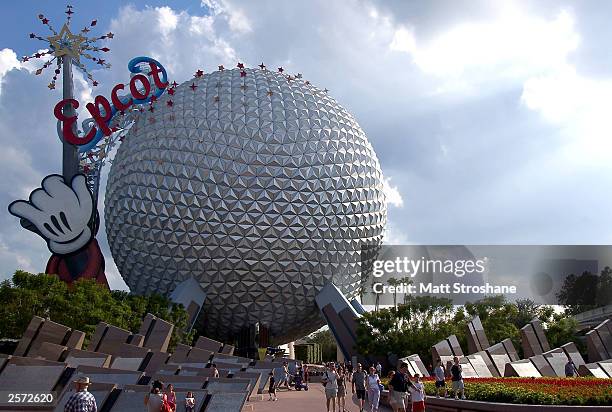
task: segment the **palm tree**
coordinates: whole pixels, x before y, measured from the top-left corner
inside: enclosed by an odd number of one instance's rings
[[[397,286],[401,285],[401,281],[395,278],[391,277],[390,277],[387,282],[389,286],[395,286],[393,296],[393,302],[394,308],[397,308],[397,290],[396,292]]]
[[[375,312],[378,312],[379,308],[380,293],[375,293]],[[372,292],[374,289],[374,285],[378,282],[373,281],[371,285],[372,289]]]
[[[412,285],[413,283],[413,281],[411,277],[408,276],[401,279],[402,283],[406,284],[407,285]],[[409,295],[408,293],[404,293],[403,302],[405,304],[407,304],[407,302]]]

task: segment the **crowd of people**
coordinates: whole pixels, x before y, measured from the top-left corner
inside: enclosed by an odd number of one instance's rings
[[[193,412],[197,410],[197,401],[192,392],[187,392],[182,409],[177,404],[177,400],[173,385],[169,384],[164,387],[163,382],[157,380],[152,383],[152,388],[149,394],[145,397],[144,402],[146,408],[148,412],[175,412],[179,411],[186,412]]]
[[[380,362],[369,366],[366,371],[361,363],[358,363],[354,370],[351,362],[340,364],[331,362],[325,365],[325,371],[322,377],[322,382],[325,388],[325,392],[327,412],[345,412],[346,406],[347,387],[351,389],[351,393],[355,396],[360,412],[378,412],[381,394],[384,389],[381,379],[383,369]],[[410,410],[414,412],[425,412],[425,389],[419,374],[409,375],[408,363],[402,362],[397,370],[391,370],[387,375],[389,392],[388,396],[389,404],[394,412],[405,412]],[[437,396],[449,397],[449,392],[446,386],[446,380],[450,376],[451,384],[451,391],[455,399],[464,399],[463,370],[458,357],[454,357],[452,365],[446,369],[439,358],[433,371]]]
[[[268,387],[269,401],[278,401],[277,391],[283,387],[288,390],[308,390],[308,380],[309,374],[308,365],[298,365],[293,373],[289,369],[288,362],[283,362],[282,370],[279,373],[274,370],[269,372],[268,381]]]
[[[371,365],[366,371],[361,363],[357,363],[355,370],[350,362],[338,365],[333,362],[329,362],[321,379],[325,390],[327,412],[346,412],[346,405],[347,387],[351,387],[351,393],[355,396],[361,412],[367,410],[371,412],[378,412],[381,394],[385,387],[381,384],[382,364]],[[424,387],[418,375],[410,378],[408,374],[408,367],[407,363],[401,363],[398,371],[392,371],[389,375],[389,401],[395,412],[406,411],[410,403],[414,412],[425,411],[425,396]]]

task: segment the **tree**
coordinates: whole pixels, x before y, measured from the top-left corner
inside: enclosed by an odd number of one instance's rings
[[[587,271],[578,276],[571,274],[565,278],[563,285],[557,296],[560,303],[567,306],[566,311],[571,314],[576,314],[596,307],[594,298],[597,296],[597,290],[598,276]]]
[[[565,279],[562,288],[557,294],[559,303],[566,306],[566,314],[573,315],[610,304],[612,301],[612,269],[606,266],[599,275],[586,271],[580,275],[570,274]]]
[[[517,315],[514,321],[515,326],[520,329],[528,323],[533,319],[540,316],[542,312],[542,306],[536,303],[530,299],[520,299],[515,302],[517,309]]]
[[[412,285],[413,283],[413,279],[410,277],[408,276],[401,279],[401,282],[407,285]],[[406,304],[408,303],[408,299],[410,295],[411,294],[405,293],[404,292],[404,296],[403,303]]]
[[[466,312],[466,320],[469,320],[478,315],[481,320],[483,327],[491,344],[497,343],[507,338],[511,339],[515,347],[520,348],[520,333],[518,328],[515,323],[519,313],[517,305],[507,302],[504,295],[486,297],[475,302],[467,302],[463,308]],[[459,333],[464,336],[465,325],[462,325]]]
[[[390,353],[406,356],[415,353],[419,353],[425,362],[431,361],[430,351],[431,345],[456,332],[457,328],[453,321],[453,308],[451,300],[428,296],[408,296],[406,304],[401,304],[396,307],[382,309],[364,314],[358,321],[357,336],[357,349],[363,356],[376,355],[386,355]]]
[[[578,329],[578,322],[572,317],[558,313],[554,313],[550,319],[546,323],[546,335],[551,348],[557,348],[569,342],[574,342],[581,353],[584,355],[586,351],[585,345],[581,340],[577,338],[576,333]]]
[[[306,341],[310,343],[315,343],[319,344],[322,353],[322,357],[323,361],[335,361],[337,358],[337,344],[335,339],[332,333],[329,329],[324,329],[313,333],[306,337]]]
[[[390,277],[387,282],[388,285],[394,287],[393,298],[393,306],[396,307],[397,307],[397,290],[396,292],[397,286],[401,285],[401,281],[393,277]]]
[[[175,325],[170,344],[172,348],[177,343],[192,343],[193,333],[185,334],[183,330],[187,323],[188,315],[182,305],[173,304],[170,300],[160,295],[140,296],[121,291],[110,291],[93,280],[80,279],[69,286],[54,275],[40,274],[36,275],[21,271],[17,271],[11,280],[6,280],[0,283],[0,337],[20,339],[33,316],[37,315],[86,333],[86,340],[89,340],[100,320],[136,333],[146,313],[151,313]]]

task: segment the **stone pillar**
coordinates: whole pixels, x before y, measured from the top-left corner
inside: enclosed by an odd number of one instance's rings
[[[345,359],[341,349],[340,350],[340,345],[337,345],[337,362],[340,363],[344,363],[345,361]]]
[[[288,341],[287,347],[288,345],[288,357],[291,359],[295,359],[295,350],[294,346],[295,342],[293,341],[289,342]]]

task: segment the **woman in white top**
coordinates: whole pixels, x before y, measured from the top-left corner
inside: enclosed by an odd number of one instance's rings
[[[195,404],[196,402],[192,392],[190,391],[186,393],[185,402],[185,412],[195,412]]]
[[[334,362],[330,362],[326,371],[322,381],[325,387],[326,403],[327,408],[327,412],[330,412],[330,405],[331,407],[331,412],[334,412],[336,409],[336,400],[338,389],[337,377],[338,378]]]
[[[371,407],[371,412],[378,412],[379,403],[380,397],[380,379],[375,369],[372,365],[369,369],[369,373],[366,380],[366,386],[368,394],[368,399],[370,403]]]

